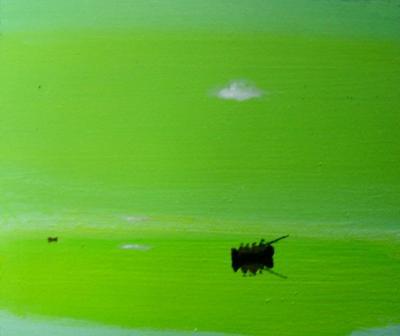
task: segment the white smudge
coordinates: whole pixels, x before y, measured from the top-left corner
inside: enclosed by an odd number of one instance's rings
[[[218,89],[215,94],[219,99],[229,100],[244,101],[260,97],[264,94],[262,90],[256,87],[256,86],[245,80],[236,80],[231,82],[225,87]]]
[[[0,336],[19,336],[23,335],[36,336],[51,336],[55,335],[60,336],[186,336],[193,335],[193,332],[173,331],[140,330],[127,329],[123,328],[107,326],[79,321],[66,319],[48,320],[43,318],[21,317],[9,314],[9,313],[0,311]],[[205,336],[229,336],[227,334],[212,332],[196,332],[196,335]]]
[[[352,332],[350,336],[396,336],[400,335],[400,325],[390,325],[385,327],[379,328],[373,328],[355,331]]]
[[[148,216],[132,215],[127,215],[129,216],[124,216],[123,219],[124,220],[131,223],[135,223],[147,221],[149,218]]]
[[[124,244],[120,246],[121,249],[128,250],[145,251],[147,251],[151,249],[151,247],[147,245],[133,244]]]

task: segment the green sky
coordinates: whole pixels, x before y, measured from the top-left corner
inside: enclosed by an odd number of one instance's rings
[[[118,0],[114,1],[98,0],[77,0],[65,1],[39,0],[35,1],[25,0],[3,0],[1,6],[2,30],[23,30],[81,28],[122,28],[203,29],[230,31],[267,31],[289,33],[310,33],[339,34],[369,36],[374,35],[390,38],[396,38],[400,30],[399,9],[399,1],[365,1],[321,0],[317,1],[301,0],[275,0],[267,1],[261,0],[239,1],[215,0],[193,1],[175,0],[171,1],[149,0]]]

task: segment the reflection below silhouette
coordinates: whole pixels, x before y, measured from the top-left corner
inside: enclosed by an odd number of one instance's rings
[[[248,274],[252,275],[256,275],[257,273],[261,273],[265,270],[270,271],[269,272],[281,277],[285,277],[271,270],[274,265],[273,258],[274,252],[274,248],[272,244],[280,240],[288,237],[288,235],[277,238],[269,242],[265,242],[263,238],[259,244],[254,243],[250,246],[249,244],[243,245],[242,243],[239,248],[231,248],[232,268],[236,273],[240,268],[244,275]]]

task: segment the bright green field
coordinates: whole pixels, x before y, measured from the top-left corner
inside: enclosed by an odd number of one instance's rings
[[[348,335],[361,328],[383,327],[400,323],[400,168],[400,44],[392,24],[393,8],[389,7],[386,23],[371,31],[367,17],[348,14],[343,23],[358,22],[354,35],[345,33],[345,23],[325,34],[316,23],[296,33],[295,28],[282,29],[278,20],[272,22],[270,31],[259,29],[263,22],[258,15],[250,29],[212,31],[210,22],[199,21],[190,29],[176,29],[177,21],[167,31],[157,26],[90,29],[79,24],[81,17],[74,17],[75,30],[42,28],[34,33],[35,17],[27,21],[27,32],[12,26],[0,39],[0,309],[19,315],[32,314],[57,318],[69,318],[137,329],[208,331],[253,335]],[[243,242],[274,238],[289,233],[290,238],[277,244],[276,271],[289,277],[285,280],[268,274],[246,278],[230,270],[230,248]],[[241,102],[219,100],[212,92],[236,79],[248,79],[265,92],[262,98]],[[122,243],[150,245],[150,251],[122,250]],[[47,244],[47,236],[60,236],[59,244]],[[16,10],[9,5],[7,14],[12,18]]]
[[[278,245],[276,259],[276,270],[288,276],[287,281],[269,274],[253,277],[244,277],[230,270],[229,249],[243,238],[251,239],[254,234],[165,233],[133,232],[122,237],[93,236],[93,232],[82,231],[75,236],[65,234],[59,245],[48,245],[42,236],[36,235],[9,240],[1,248],[3,270],[1,292],[3,306],[17,313],[31,312],[52,316],[64,316],[129,327],[181,330],[217,331],[253,335],[349,335],[352,330],[364,327],[381,326],[399,322],[399,291],[398,287],[400,270],[398,246],[384,241],[308,238],[295,235],[288,241]],[[154,248],[147,252],[119,250],[118,245],[129,240],[150,245]]]

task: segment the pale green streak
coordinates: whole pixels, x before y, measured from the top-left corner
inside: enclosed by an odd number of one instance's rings
[[[165,331],[156,331],[147,329],[139,330],[92,324],[78,321],[62,319],[51,320],[29,316],[19,317],[0,311],[0,334],[6,336],[19,336],[23,335],[38,336],[48,336],[52,335],[63,336],[144,336],[186,336],[193,335],[193,332]],[[229,334],[205,332],[200,332],[194,330],[195,334],[201,336],[229,336]]]

